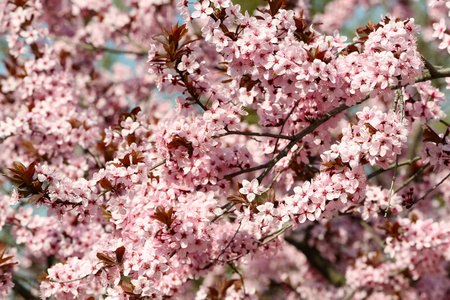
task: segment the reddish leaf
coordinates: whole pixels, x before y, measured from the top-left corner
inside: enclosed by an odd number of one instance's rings
[[[184,138],[177,135],[175,135],[172,139],[172,141],[167,144],[167,148],[170,149],[177,148],[181,146],[185,147],[188,151],[190,157],[191,156],[193,152],[193,147],[191,142],[189,142]]]
[[[125,251],[125,247],[123,246],[120,247],[115,250],[116,255],[116,259],[117,263],[121,264],[123,262],[123,258]]]
[[[22,163],[14,161],[12,168],[7,168],[10,172],[9,174],[5,174],[6,177],[10,179],[11,182],[17,186],[19,193],[21,197],[27,197],[31,195],[36,195],[44,192],[42,188],[42,183],[37,180],[32,180],[35,173],[35,168],[36,162],[31,163],[27,169]]]
[[[378,131],[371,125],[372,124],[366,123],[364,124],[366,128],[368,128],[369,131],[372,136],[374,134]]]
[[[107,264],[112,264],[112,265],[116,264],[116,261],[112,258],[105,254],[101,253],[97,253],[97,258],[98,258],[103,262]]]
[[[134,295],[134,285],[129,282],[122,280],[120,280],[119,285],[125,293]]]
[[[14,257],[12,256],[9,256],[5,257],[0,257],[0,265],[12,258]]]
[[[163,35],[156,35],[158,36],[153,36],[155,37],[151,38],[163,44],[164,45],[168,45],[168,42],[165,36]]]
[[[98,182],[103,189],[109,191],[114,189],[114,188],[110,181],[104,177],[105,178],[103,178]]]
[[[283,4],[283,0],[268,0],[271,16],[275,16],[276,15]]]
[[[130,155],[129,153],[125,155],[124,158],[118,160],[123,164],[123,166],[128,167],[132,164],[130,159]]]
[[[42,197],[43,199],[44,194],[42,193],[38,193],[40,194],[33,195],[33,196],[29,198],[27,202],[29,203],[38,202]]]
[[[176,218],[176,216],[173,216],[172,218],[173,212],[173,207],[172,207],[166,212],[163,206],[158,206],[153,217],[159,221],[164,224],[165,224],[169,229],[171,225]]]
[[[433,142],[437,144],[442,142],[442,140],[439,136],[429,125],[425,124],[423,129],[423,133],[424,141],[426,141]]]
[[[11,263],[0,265],[0,268],[7,268],[15,265],[19,263],[18,262],[15,262]]]
[[[43,275],[38,276],[38,279],[42,281],[49,281],[48,274],[45,272],[43,272]]]
[[[387,235],[388,235],[396,239],[400,239],[403,229],[402,228],[398,222],[393,223],[386,219],[386,223],[387,224],[378,226],[378,228],[385,230]]]
[[[229,196],[227,197],[227,201],[228,201],[240,204],[240,203],[244,203],[248,202],[247,200],[241,197],[235,196]]]

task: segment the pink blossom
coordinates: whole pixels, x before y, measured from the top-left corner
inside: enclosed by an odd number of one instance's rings
[[[182,58],[181,62],[177,66],[180,71],[185,71],[185,70],[189,73],[193,73],[200,65],[196,60],[196,56],[194,55],[186,56],[185,54]]]
[[[213,10],[210,6],[210,1],[208,0],[203,0],[201,3],[198,1],[194,3],[194,7],[195,11],[191,14],[192,18],[204,18],[208,17],[208,15],[212,14]]]

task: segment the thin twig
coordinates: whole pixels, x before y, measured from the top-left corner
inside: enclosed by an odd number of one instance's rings
[[[352,289],[351,293],[350,293],[342,300],[351,300],[353,297],[355,293],[354,289],[353,291]]]
[[[295,135],[289,144],[281,151],[279,153],[276,157],[270,160],[266,165],[265,169],[258,177],[258,182],[262,182],[264,178],[270,171],[273,167],[277,163],[284,157],[288,154],[291,149],[304,137],[312,132],[321,125],[335,116],[349,108],[346,104],[343,104],[338,107],[332,110],[319,118],[313,123],[299,133]],[[366,101],[369,97],[367,97],[360,101],[359,103]]]
[[[118,30],[118,32],[128,39],[129,42],[135,46],[143,51],[143,52],[147,50],[145,47],[138,43],[127,34],[124,32],[120,30]],[[147,52],[146,52],[147,54],[149,53]]]
[[[403,122],[404,112],[404,102],[403,95],[401,90],[397,90],[395,97],[393,110],[395,114],[397,107],[397,103],[399,107],[399,116],[400,114],[399,120],[401,124]],[[396,157],[394,172],[392,179],[391,185],[389,191],[388,199],[388,203],[386,208],[384,217],[386,218],[391,206],[392,193],[393,193],[394,186],[397,175],[398,167],[399,154],[397,154]]]
[[[177,66],[173,67],[173,68],[178,74],[183,82],[187,92],[191,95],[192,99],[195,100],[195,103],[200,106],[203,110],[203,111],[207,111],[209,109],[200,101],[199,96],[195,87],[190,83],[186,72],[184,71],[180,71]]]
[[[268,189],[272,188],[273,185],[281,174],[285,171],[285,169],[281,169],[276,175],[273,179],[271,183],[269,184]],[[304,149],[305,145],[304,143],[300,148],[296,150],[291,160],[291,161],[296,159],[297,155]]]
[[[210,222],[211,223],[213,223],[218,219],[224,215],[229,212],[229,210],[235,206],[237,204],[233,202],[230,202],[220,208],[224,210],[224,212],[223,213],[214,217]]]
[[[407,165],[410,165],[417,161],[421,159],[421,157],[419,156],[417,156],[412,159],[407,160],[402,162],[397,163],[399,164],[394,163],[390,165],[389,166],[387,169],[380,169],[373,172],[367,175],[367,179],[370,179],[383,173],[387,171],[393,170],[396,166],[399,167]]]
[[[270,233],[259,239],[259,242],[258,247],[264,246],[265,245],[271,241],[273,241],[273,240],[294,225],[290,222],[286,224],[281,228]],[[235,257],[224,262],[225,263],[229,263],[233,261],[236,261],[247,254],[248,253],[243,253]],[[213,265],[212,261],[211,263],[204,267],[203,269],[207,269]],[[268,237],[269,240],[265,241]]]
[[[284,120],[283,119],[282,125],[279,132],[279,135],[281,135],[286,124],[288,120],[291,116],[295,109],[298,105],[299,104],[301,99],[298,99],[297,101],[292,108]],[[277,138],[272,155],[272,159],[275,153],[279,142],[279,138]]]
[[[166,163],[166,159],[164,159],[164,160],[156,164],[147,171],[150,172],[160,166]]]
[[[219,260],[221,255],[222,255],[231,244],[238,233],[241,227],[242,221],[241,222],[240,220],[239,225],[235,232],[233,236],[227,244],[226,247],[224,247],[215,260]]]
[[[381,249],[384,249],[384,244],[380,237],[376,234],[372,227],[366,222],[362,220],[361,220],[360,224],[364,227],[364,229],[368,231],[372,236],[375,242],[379,245]]]
[[[416,203],[424,199],[440,185],[447,179],[450,177],[450,173],[448,173],[440,182],[435,185],[425,193],[425,195],[420,198],[416,200],[410,205],[407,207],[409,208]]]
[[[262,242],[259,246],[262,246],[270,242],[279,236],[294,225],[292,224],[294,223],[290,222],[286,224],[281,228],[277,230],[273,231],[261,238],[260,239],[259,241]]]
[[[450,127],[450,124],[444,120],[440,119],[440,121],[438,122],[440,122],[448,127]]]
[[[96,152],[96,154],[92,153],[89,149],[84,149],[86,152],[87,153],[94,158],[95,163],[96,162],[98,167],[100,168],[104,168],[105,167],[101,161],[100,160],[97,154]],[[95,148],[94,151],[96,151]]]
[[[252,172],[258,170],[263,169],[269,166],[269,163],[268,163],[254,167],[246,169],[243,169],[239,171],[229,174],[225,175],[224,178],[224,179],[228,179],[242,174]]]
[[[274,184],[281,175],[285,170],[286,169],[283,169],[279,170],[277,174],[276,174],[271,182],[267,188],[269,189],[272,188]]]
[[[224,136],[233,135],[239,135],[252,136],[269,137],[273,138],[282,139],[292,140],[293,138],[292,136],[288,136],[275,134],[267,133],[248,132],[242,131],[227,131],[227,132],[220,134],[218,134],[211,137],[214,138],[219,138]]]
[[[63,281],[54,280],[49,278],[47,280],[51,282],[58,283],[68,283],[82,280],[86,278],[91,275],[92,275],[92,273],[88,273],[90,274],[87,274],[81,277],[69,280]]]
[[[429,165],[430,167],[430,163],[428,163],[423,166],[413,175],[408,179],[399,187],[395,190],[395,193],[397,193],[406,186],[418,177]]]
[[[391,185],[389,190],[388,199],[388,203],[385,212],[384,217],[386,218],[388,213],[390,209],[391,204],[391,200],[393,192],[395,181],[397,176],[398,164],[399,155],[397,153],[396,158],[396,160],[394,169],[394,173],[391,181]]]
[[[228,263],[228,267],[229,265],[230,267],[240,278],[241,284],[242,282],[242,288],[245,296],[246,292],[243,276],[242,275],[233,263]]]
[[[75,42],[70,39],[59,37],[52,37],[56,40],[60,40],[65,42],[82,48],[89,51],[110,52],[108,53],[119,54],[131,54],[139,56],[148,56],[148,52],[144,51],[140,52],[138,51],[124,50],[115,48],[103,47],[98,47],[91,44],[80,42]]]

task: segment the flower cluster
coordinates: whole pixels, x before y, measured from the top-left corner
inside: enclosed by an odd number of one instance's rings
[[[420,27],[414,20],[396,18],[410,15],[404,2],[395,4],[389,14],[358,29],[350,44],[338,31],[359,3],[368,8],[379,1],[333,1],[318,15],[307,1],[268,0],[267,6],[248,13],[229,0],[175,1],[108,1],[30,0],[0,2],[0,31],[7,47],[0,73],[0,168],[7,176],[1,176],[0,216],[1,242],[13,247],[0,246],[0,296],[70,299],[260,299],[411,298],[432,299],[445,295],[448,282],[450,190],[446,167],[449,163],[449,130],[439,133],[430,125],[443,119],[445,94],[429,80],[450,76],[449,69],[434,67],[419,53],[417,39]],[[446,32],[437,9],[430,9],[436,37],[445,39]],[[177,10],[182,14],[184,24],[174,22]],[[432,7],[442,7],[441,1],[429,1]]]
[[[317,177],[303,186],[294,188],[296,198],[309,205],[305,207],[304,214],[311,220],[317,219],[325,210],[325,215],[329,217],[339,210],[347,209],[347,202],[359,203],[366,195],[366,179],[363,164],[378,165],[386,169],[390,163],[394,162],[396,155],[400,154],[407,137],[407,119],[400,123],[396,114],[392,112],[384,113],[374,108],[366,108],[356,114],[359,122],[350,124],[342,130],[342,135],[339,142],[332,145],[330,150],[324,152],[321,157],[322,161],[321,171]],[[370,198],[364,208],[370,210]],[[378,205],[383,206],[379,201]]]

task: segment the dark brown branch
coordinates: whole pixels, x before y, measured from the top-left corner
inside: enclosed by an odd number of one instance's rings
[[[250,132],[240,131],[227,131],[227,132],[220,134],[214,135],[213,138],[219,138],[224,136],[233,135],[240,135],[251,136],[268,137],[280,139],[284,139],[291,140],[293,139],[293,136],[288,136],[275,134],[267,133]]]
[[[423,61],[425,66],[428,70],[432,76],[436,76],[437,75],[437,71],[435,67],[423,56],[421,56],[421,57]]]
[[[262,169],[267,168],[265,167],[269,166],[269,163],[267,163],[265,164],[250,168],[241,170],[234,173],[228,174],[224,176],[224,179],[228,179],[239,175],[242,174],[251,172]]]
[[[23,299],[30,300],[39,300],[40,298],[33,295],[29,289],[28,289],[20,282],[21,280],[15,276],[13,276],[12,279],[14,285],[13,289],[16,294],[21,296]]]
[[[445,125],[445,126],[450,127],[450,124],[448,123],[444,120],[440,119],[440,121],[439,122]]]
[[[311,133],[317,128],[324,123],[345,110],[350,107],[345,104],[343,104],[338,107],[334,109],[322,116],[302,131],[293,137],[291,141],[278,155],[267,163],[264,171],[259,175],[257,179],[261,183],[264,178],[270,171],[277,162],[278,162],[289,153],[289,152],[302,138]],[[366,101],[369,97],[367,97],[358,103]]]
[[[281,135],[286,124],[288,120],[289,119],[300,102],[300,100],[299,98],[288,114],[285,119],[284,119],[281,127],[279,133]],[[275,154],[275,152],[277,148],[279,142],[279,138],[277,138],[272,155],[272,159]]]
[[[208,109],[200,100],[195,87],[189,82],[188,78],[187,73],[183,71],[179,71],[177,67],[172,68],[177,72],[184,84],[186,88],[186,91],[190,94],[192,98],[195,102],[197,104],[204,110],[202,111],[207,111]]]
[[[337,270],[329,260],[321,256],[320,252],[314,247],[309,246],[306,239],[300,242],[291,237],[287,236],[284,239],[303,253],[306,257],[309,263],[318,271],[332,284],[337,287],[344,286],[346,281],[344,276]]]

